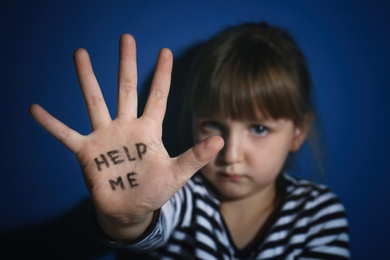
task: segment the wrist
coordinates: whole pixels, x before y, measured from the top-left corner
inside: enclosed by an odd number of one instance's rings
[[[136,217],[130,217],[128,216],[119,218],[117,217],[107,216],[98,211],[99,210],[94,209],[94,213],[97,224],[101,231],[107,238],[107,239],[115,241],[126,244],[133,243],[137,240],[138,241],[149,228],[157,217],[157,222],[159,214],[159,210],[148,214],[144,216]]]

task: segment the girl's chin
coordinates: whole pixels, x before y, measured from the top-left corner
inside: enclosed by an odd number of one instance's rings
[[[220,200],[226,200],[230,201],[233,200],[237,200],[242,199],[249,195],[250,194],[246,191],[241,189],[237,189],[237,187],[216,187],[217,193],[218,191],[218,196]]]

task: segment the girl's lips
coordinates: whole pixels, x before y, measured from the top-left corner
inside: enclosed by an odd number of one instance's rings
[[[227,180],[232,181],[239,181],[243,179],[244,177],[244,175],[230,173],[222,172],[221,173],[217,174],[221,177]]]

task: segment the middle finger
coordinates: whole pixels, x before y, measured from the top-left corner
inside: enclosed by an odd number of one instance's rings
[[[118,94],[117,117],[133,118],[137,118],[137,76],[136,53],[136,47],[134,38],[130,34],[125,34],[121,36],[120,43],[120,48],[118,78]]]

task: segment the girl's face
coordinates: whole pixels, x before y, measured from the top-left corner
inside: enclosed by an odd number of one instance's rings
[[[306,134],[301,128],[295,126],[291,120],[285,119],[264,119],[259,112],[258,120],[254,121],[247,121],[233,120],[229,118],[212,117],[208,118],[201,117],[195,118],[195,133],[197,141],[201,141],[210,136],[219,135],[224,139],[225,145],[223,149],[201,170],[203,174],[214,186],[218,192],[221,199],[238,199],[257,194],[262,191],[269,190],[275,191],[275,180],[281,171],[283,166],[290,151],[296,151],[304,141]]]

